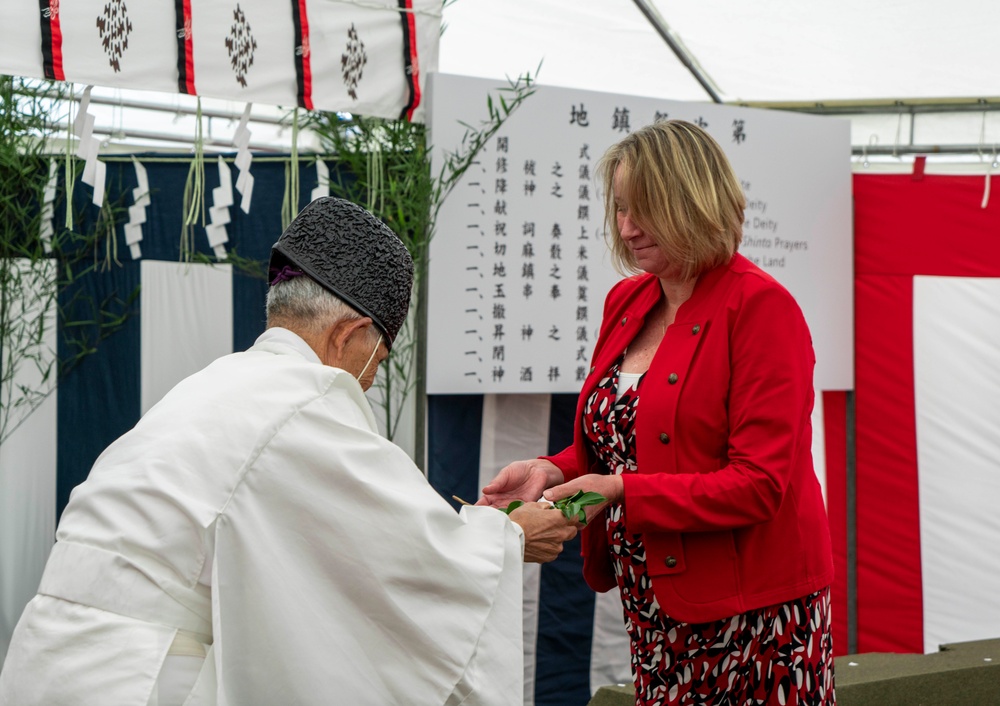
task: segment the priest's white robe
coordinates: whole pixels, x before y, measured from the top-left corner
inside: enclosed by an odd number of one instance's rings
[[[250,350],[221,358],[181,383],[99,457],[88,479],[75,489],[63,515],[39,591],[18,623],[0,680],[0,704],[145,706],[156,702],[156,678],[177,635],[206,645],[207,654],[187,704],[231,706],[317,704],[502,705],[522,703],[521,571],[523,534],[501,511],[470,506],[457,513],[433,490],[406,454],[377,433],[372,412],[357,381],[349,373],[311,361],[284,337],[263,337]]]

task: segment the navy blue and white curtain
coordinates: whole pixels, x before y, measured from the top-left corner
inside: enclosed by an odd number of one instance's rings
[[[9,408],[8,436],[0,446],[0,658],[5,656],[10,635],[25,604],[34,593],[54,537],[55,523],[73,488],[86,477],[93,462],[105,447],[135,424],[139,417],[174,384],[220,355],[248,347],[264,328],[265,281],[229,264],[210,264],[215,258],[203,228],[195,228],[195,246],[202,262],[182,262],[180,254],[182,201],[189,163],[142,157],[146,170],[137,169],[131,160],[108,162],[106,209],[120,209],[112,235],[75,259],[72,283],[63,272],[58,293],[59,318],[51,305],[39,322],[46,340],[30,354],[51,360],[78,361],[56,380],[54,367],[47,381],[39,377],[48,362],[22,361],[13,388],[5,390],[4,404],[11,406],[19,384],[46,396],[30,415]],[[281,228],[281,205],[284,192],[284,163],[255,165],[263,182],[250,216],[233,206],[227,247],[242,258],[264,261]],[[126,210],[137,202],[140,170],[148,180],[149,206],[144,209],[141,248],[131,249],[125,241]],[[90,231],[100,212],[91,202],[91,189],[77,184],[73,194],[77,233]],[[97,318],[121,320],[112,334],[101,340]],[[31,284],[40,290],[53,284],[37,266]],[[207,168],[205,188],[208,192],[219,184],[218,170]],[[303,164],[301,185],[311,186],[317,170]],[[65,221],[65,206],[59,203],[52,217],[57,230]],[[12,351],[0,351],[8,364]],[[40,301],[26,293],[26,301]]]
[[[583,581],[579,538],[568,544],[559,559],[546,565],[526,565],[524,585],[525,705],[586,704],[595,689],[608,684],[631,683],[628,639],[624,629],[621,602],[617,592],[596,595]],[[428,478],[447,499],[453,495],[472,501],[503,466],[512,461],[561,451],[572,442],[576,395],[567,394],[539,395],[432,395],[428,401]]]
[[[79,268],[90,269],[58,294],[65,320],[58,327],[54,311],[49,311],[47,347],[67,360],[84,341],[96,350],[82,358],[0,448],[0,659],[23,606],[34,594],[53,539],[58,515],[101,451],[134,424],[173,385],[221,355],[247,348],[264,328],[265,279],[244,267],[211,263],[216,253],[202,227],[194,229],[194,245],[202,261],[180,261],[182,197],[189,164],[139,155],[140,169],[130,160],[108,161],[106,205],[122,209],[113,237],[80,261]],[[589,700],[592,686],[629,680],[628,647],[624,640],[620,604],[615,595],[596,597],[582,582],[578,541],[569,546],[560,560],[542,567],[529,565],[525,582],[526,703],[579,705]],[[443,395],[428,399],[428,477],[443,496],[476,499],[480,488],[507,462],[560,449],[570,442],[575,398],[571,395]],[[250,215],[231,205],[225,247],[241,259],[264,262],[280,232],[286,170],[283,162],[254,163],[255,195]],[[102,341],[96,340],[91,322],[100,306],[124,319],[120,328]],[[146,202],[138,250],[126,244],[125,209]],[[93,222],[99,211],[90,201],[91,189],[77,185],[74,196],[78,217]],[[301,208],[318,182],[317,168],[303,160],[300,170]],[[221,177],[210,161],[205,171],[206,195],[219,185]],[[148,202],[139,195],[140,174],[148,183]],[[56,206],[54,220],[57,227],[65,217],[63,207]]]

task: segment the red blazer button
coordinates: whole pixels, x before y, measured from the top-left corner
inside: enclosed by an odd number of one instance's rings
[[[672,568],[676,566],[677,562],[676,558],[673,556],[668,556],[664,559],[664,563],[668,568]]]
[[[659,438],[660,442],[664,444],[668,444],[670,441],[670,436],[665,433],[660,433]]]
[[[677,374],[676,373],[672,373],[668,376],[668,380],[669,384],[676,384],[678,380],[679,379]]]

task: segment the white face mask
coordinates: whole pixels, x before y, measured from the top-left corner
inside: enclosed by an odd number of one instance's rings
[[[361,372],[357,377],[359,381],[363,378],[367,368],[370,364],[374,358],[383,339],[383,335],[380,333],[377,341],[371,355],[365,365]]]

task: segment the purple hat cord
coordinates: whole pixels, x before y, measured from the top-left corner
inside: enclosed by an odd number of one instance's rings
[[[281,270],[277,272],[271,281],[269,286],[273,286],[283,281],[289,280],[302,275],[303,277],[304,273],[286,264]]]

